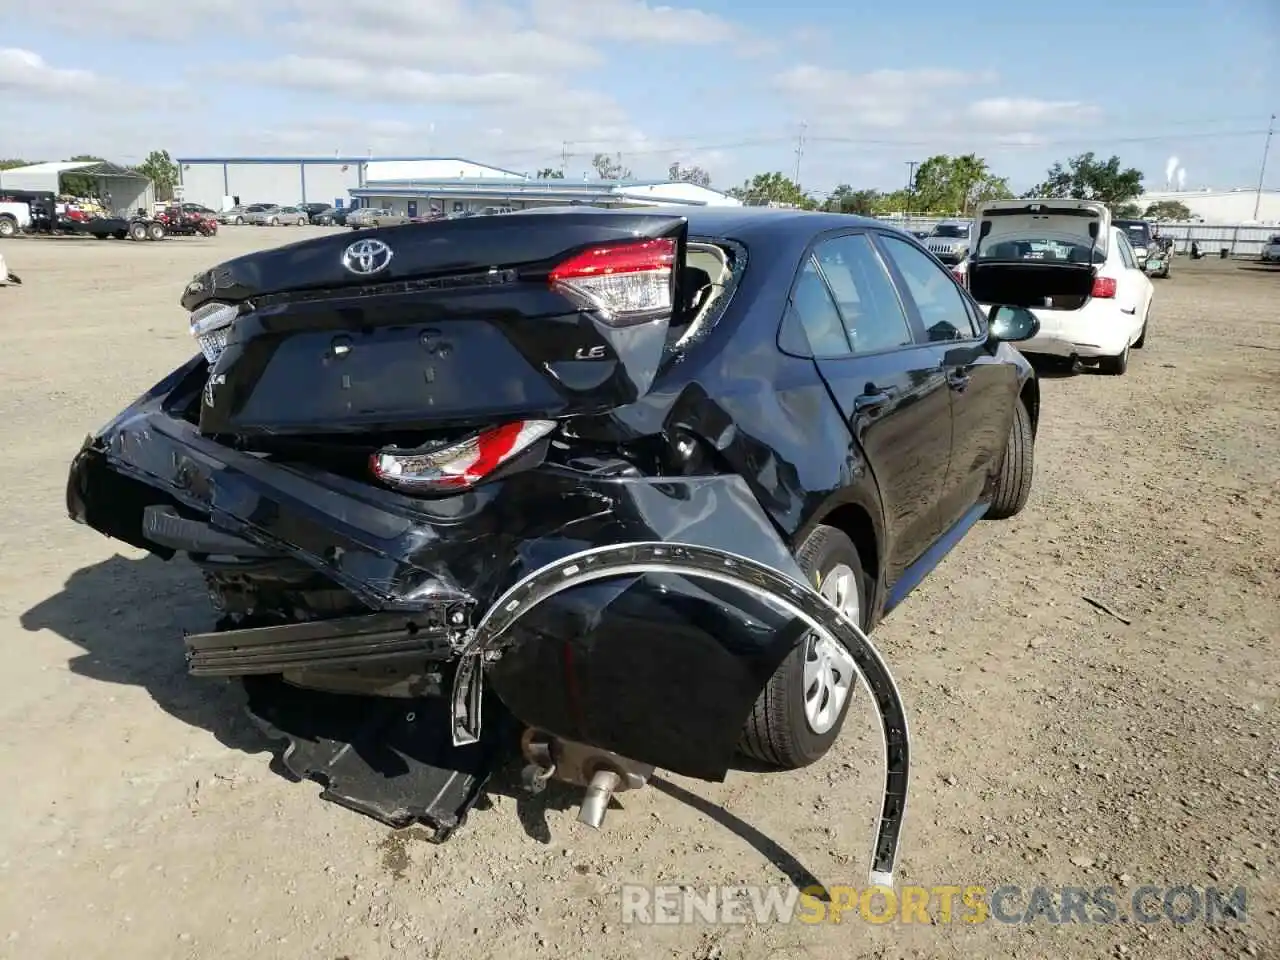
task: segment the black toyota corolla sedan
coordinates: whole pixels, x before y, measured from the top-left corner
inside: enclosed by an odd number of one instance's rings
[[[1039,404],[1036,376],[1011,343],[1035,334],[1036,318],[1018,307],[981,309],[914,237],[880,222],[841,215],[754,208],[571,208],[390,227],[313,239],[239,257],[195,276],[181,297],[200,351],[88,439],[72,465],[67,504],[75,520],[167,558],[181,551],[202,568],[220,616],[215,630],[186,638],[191,673],[245,678],[252,709],[298,746],[289,757],[330,784],[329,796],[388,821],[455,825],[488,774],[485,759],[407,804],[402,782],[384,795],[348,768],[377,750],[316,752],[343,739],[332,722],[321,737],[292,730],[288,710],[313,722],[361,702],[362,724],[382,708],[442,731],[456,753],[483,747],[481,692],[523,733],[531,786],[554,773],[589,786],[596,823],[611,791],[640,783],[654,766],[709,779],[723,779],[736,751],[784,769],[818,760],[837,737],[860,673],[872,687],[891,750],[885,822],[899,821],[906,773],[905,724],[891,679],[864,634],[901,601],[980,518],[1013,516],[1028,499]],[[435,770],[443,753],[401,749],[406,768]],[[892,843],[877,846],[880,865],[892,864]]]

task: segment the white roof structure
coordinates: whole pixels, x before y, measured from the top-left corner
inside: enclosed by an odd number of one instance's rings
[[[152,183],[147,176],[135,170],[105,161],[66,161],[41,163],[0,171],[0,189],[61,193],[61,177],[69,172],[91,176],[98,180],[105,195],[110,197],[109,206],[114,213],[126,212],[138,207],[149,207],[153,197]]]

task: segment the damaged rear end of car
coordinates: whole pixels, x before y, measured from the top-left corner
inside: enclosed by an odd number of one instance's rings
[[[72,464],[66,497],[70,516],[102,533],[165,558],[184,553],[200,568],[219,615],[215,630],[185,638],[192,675],[242,679],[254,717],[289,744],[283,760],[296,775],[324,782],[327,797],[396,826],[422,820],[447,837],[475,802],[506,742],[520,742],[531,790],[556,777],[585,787],[582,821],[598,827],[613,793],[641,786],[656,767],[713,781],[725,778],[752,706],[785,657],[815,632],[843,646],[873,696],[885,740],[887,775],[871,870],[881,882],[891,879],[905,803],[908,757],[906,718],[891,674],[862,631],[808,585],[783,536],[750,487],[695,439],[671,429],[670,409],[687,392],[668,386],[731,302],[747,258],[742,248],[690,237],[686,218],[662,213],[574,210],[446,221],[361,232],[355,243],[327,236],[235,259],[193,278],[181,299],[201,351],[88,438]]]

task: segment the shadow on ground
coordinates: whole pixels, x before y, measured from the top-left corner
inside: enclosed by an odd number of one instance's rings
[[[282,762],[283,742],[267,735],[246,713],[249,697],[241,683],[191,678],[186,671],[182,633],[210,630],[214,618],[199,573],[183,560],[164,561],[150,555],[137,560],[117,555],[72,573],[62,590],[23,613],[19,621],[27,631],[50,630],[83,650],[68,662],[72,673],[104,682],[143,687],[163,710],[185,723],[210,731],[226,747],[248,753],[272,752],[271,769],[288,780],[303,779],[293,767],[315,765],[323,784],[325,775],[356,785],[334,801],[382,821],[389,808],[415,808],[425,799],[416,795],[411,769],[442,763],[437,736],[432,743],[413,743],[407,727],[447,727],[447,718],[432,716],[444,701],[425,709],[411,701],[392,702],[376,697],[377,709],[365,709],[355,698],[291,689],[295,710],[274,712],[277,730],[293,736],[294,764]],[[541,793],[532,794],[522,786],[522,762],[514,742],[518,726],[490,696],[495,712],[483,726],[503,732],[503,741],[492,749],[493,773],[475,803],[481,810],[492,806],[484,793],[514,798],[518,817],[527,836],[543,844],[552,842],[547,813],[576,810],[582,801],[582,789],[552,781]],[[823,888],[814,875],[778,843],[721,807],[657,776],[650,787],[696,810],[749,844],[801,889]],[[339,710],[307,708],[328,699],[345,701],[344,710],[361,715],[362,723],[340,724]],[[387,728],[370,721],[370,712],[394,715]],[[366,803],[348,801],[361,791],[385,794]],[[470,776],[480,772],[470,755],[459,771]],[[267,678],[256,678],[250,690],[260,694]],[[627,800],[625,793],[610,804],[614,810]],[[308,759],[297,756],[307,750],[323,755]],[[336,793],[344,792],[340,783],[330,783]]]
[[[118,555],[71,573],[62,590],[26,611],[19,620],[26,631],[50,630],[84,650],[67,664],[73,673],[107,683],[144,687],[159,707],[183,722],[208,730],[226,747],[252,753],[270,748],[268,742],[243,713],[244,698],[239,684],[191,680],[186,671],[182,631],[210,630],[214,618],[199,573],[183,560],[167,562],[149,555],[139,560]]]

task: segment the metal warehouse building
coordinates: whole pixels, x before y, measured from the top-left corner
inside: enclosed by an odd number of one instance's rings
[[[180,158],[176,160],[179,170],[182,199],[215,209],[223,209],[235,203],[276,203],[284,205],[313,202],[345,206],[350,205],[350,191],[359,189],[374,181],[447,178],[524,179],[523,174],[458,158],[422,157],[338,157],[270,157]]]
[[[1280,224],[1280,190],[1273,189],[1241,188],[1227,191],[1204,190],[1194,191],[1151,192],[1143,195],[1135,202],[1142,208],[1159,201],[1176,201],[1185,205],[1191,212],[1192,216],[1211,224],[1240,224],[1256,222],[1262,224]]]

